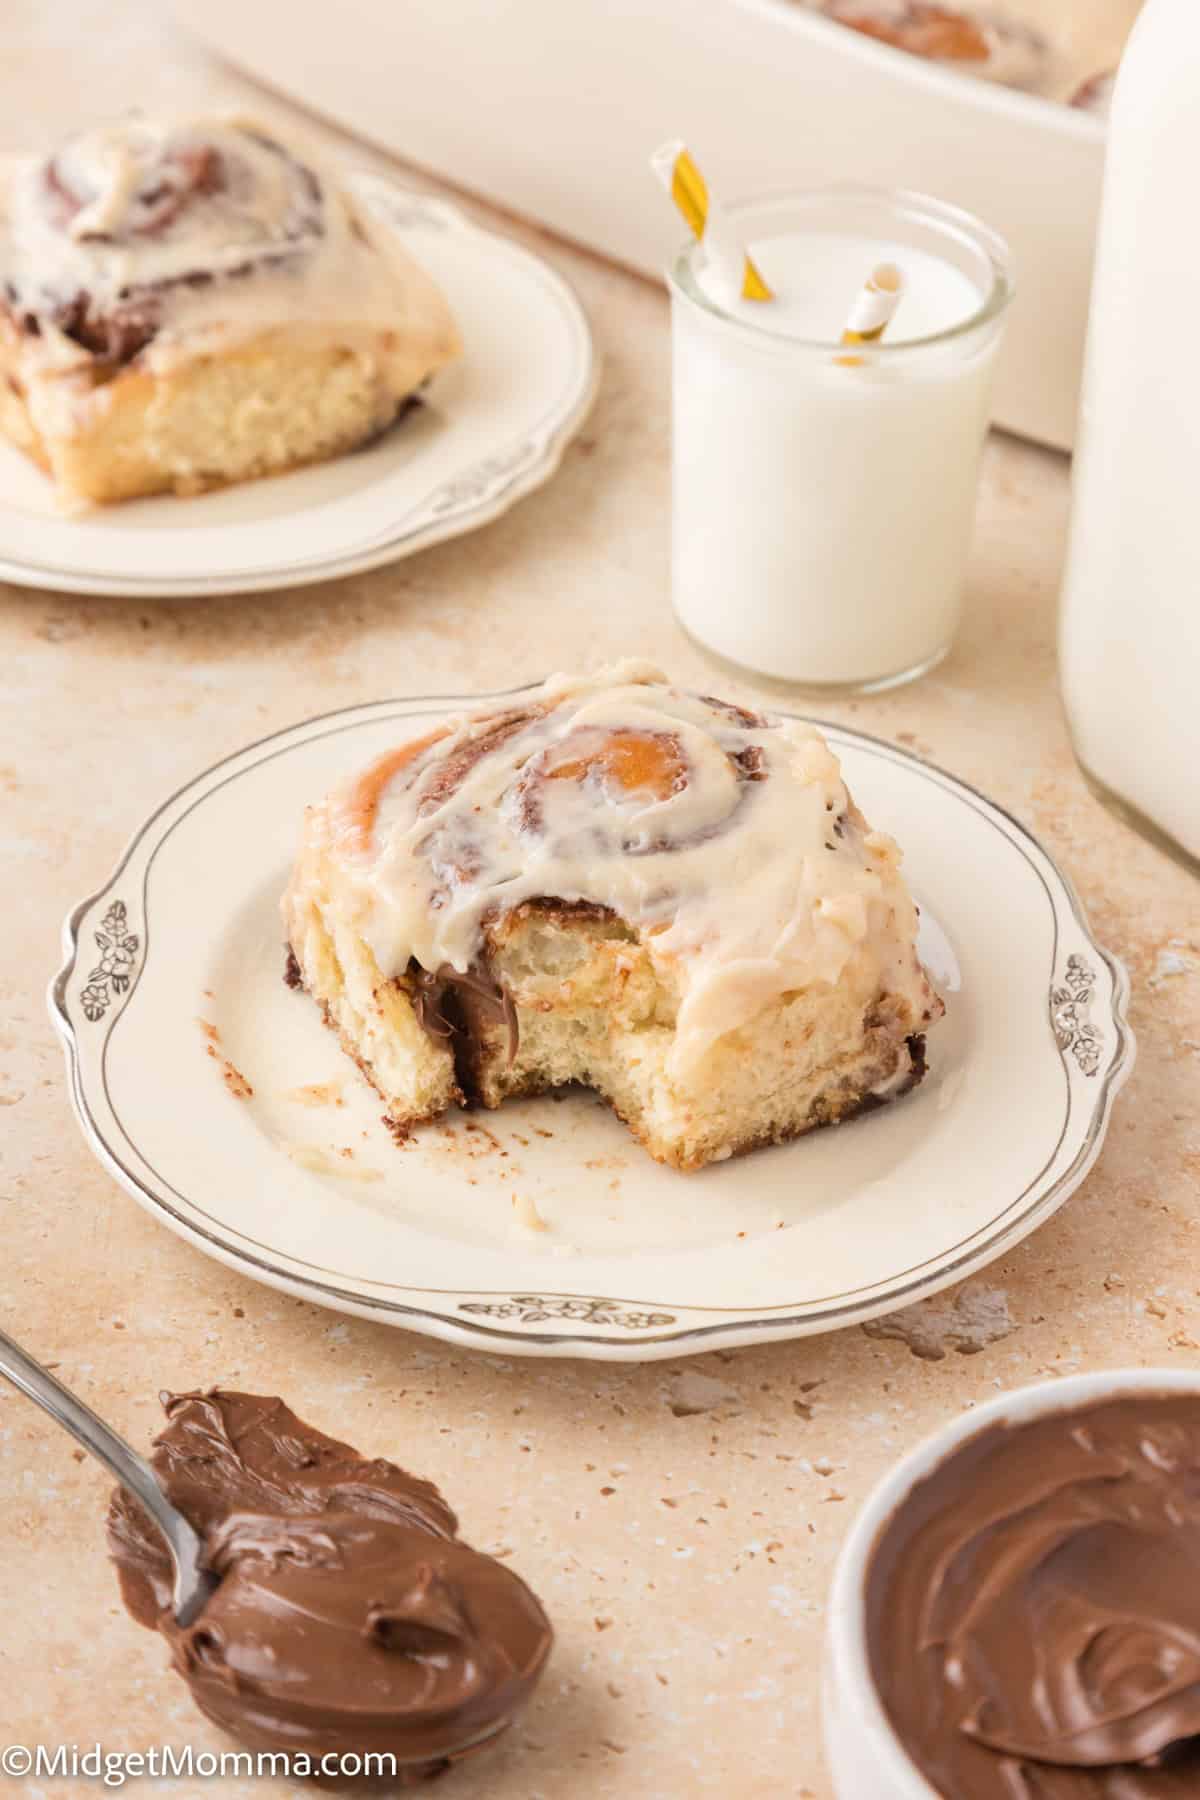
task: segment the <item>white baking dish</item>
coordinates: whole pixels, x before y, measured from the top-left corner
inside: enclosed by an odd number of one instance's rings
[[[1056,103],[958,75],[890,49],[782,0],[337,0],[173,0],[179,18],[195,34],[262,81],[407,159],[642,271],[658,275],[680,231],[645,162],[650,149],[670,135],[688,138],[713,184],[732,197],[837,178],[920,189],[971,210],[1012,244],[1018,291],[997,386],[997,422],[1043,442],[1067,448],[1073,436],[1105,134],[1102,122]],[[1102,9],[1131,11],[1131,0],[1101,0]]]

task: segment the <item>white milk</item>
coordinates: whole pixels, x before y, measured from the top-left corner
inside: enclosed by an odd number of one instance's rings
[[[1200,246],[1193,219],[1195,175],[1200,162],[1200,7],[1195,0],[1150,0],[1130,42],[1114,96],[1075,480],[1074,513],[1060,636],[1063,688],[1077,754],[1087,774],[1142,825],[1200,864],[1200,336]]]
[[[684,257],[673,273],[674,417],[673,595],[680,623],[702,645],[738,666],[788,682],[865,687],[886,685],[918,674],[945,654],[960,616],[964,565],[972,529],[979,454],[988,422],[991,376],[1007,294],[1003,247],[965,216],[912,197],[849,189],[756,203],[731,215],[776,298],[768,304],[733,299],[698,251]],[[905,272],[907,290],[883,346],[858,350],[852,367],[838,344],[851,304],[879,262],[896,262]]]

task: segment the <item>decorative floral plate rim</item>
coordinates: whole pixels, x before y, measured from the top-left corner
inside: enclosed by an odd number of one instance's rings
[[[1037,874],[1053,918],[1053,951],[1046,981],[1046,1029],[1062,1060],[1068,1103],[1057,1142],[1029,1188],[999,1208],[987,1227],[948,1247],[933,1267],[905,1268],[874,1291],[848,1289],[828,1305],[721,1307],[559,1287],[548,1264],[545,1283],[481,1289],[344,1281],[335,1271],[309,1264],[223,1225],[215,1230],[195,1203],[164,1179],[135,1168],[107,1100],[103,1063],[110,1034],[153,959],[151,921],[143,911],[145,868],[176,824],[215,791],[265,762],[324,736],[527,691],[520,687],[491,695],[451,695],[379,702],[326,714],[259,741],[208,769],[162,804],[138,831],[107,883],[74,909],[63,925],[64,961],[49,990],[50,1013],[64,1045],[71,1096],[85,1139],[104,1166],[139,1202],[202,1251],[266,1284],[340,1310],[414,1329],[455,1344],[534,1355],[569,1355],[609,1360],[647,1360],[843,1328],[912,1303],[983,1268],[1047,1220],[1084,1179],[1100,1152],[1115,1097],[1133,1067],[1136,1046],[1127,1019],[1128,979],[1122,964],[1094,939],[1071,882],[1021,821],[964,781],[886,740],[836,724],[822,725],[836,748],[857,745],[973,808]]]
[[[588,417],[599,386],[599,366],[586,316],[570,284],[538,256],[509,238],[474,223],[453,203],[414,191],[373,172],[355,172],[351,178],[366,200],[421,251],[420,237],[446,235],[469,248],[481,262],[509,264],[544,308],[543,327],[552,314],[562,340],[557,344],[557,392],[538,417],[522,420],[518,431],[436,482],[416,500],[409,494],[397,516],[389,504],[403,477],[383,474],[369,518],[328,526],[326,547],[280,557],[278,525],[298,513],[265,514],[258,525],[264,549],[242,565],[232,561],[209,571],[143,573],[136,567],[90,568],[82,554],[60,561],[21,547],[32,532],[53,537],[55,519],[24,520],[20,509],[0,500],[4,542],[0,552],[0,579],[54,591],[164,598],[200,597],[304,585],[366,571],[489,524],[553,477],[567,448]],[[305,517],[322,507],[322,478],[347,465],[347,457],[325,464],[224,490],[224,495],[259,495],[299,478],[315,484],[302,510]],[[167,497],[131,505],[175,509],[181,523],[197,524],[196,500]],[[87,515],[118,526],[134,515],[127,506]],[[179,562],[195,561],[198,547],[190,532],[180,539]],[[216,542],[208,525],[202,535],[211,548]],[[20,452],[0,446],[21,467]],[[146,542],[164,537],[157,528]]]

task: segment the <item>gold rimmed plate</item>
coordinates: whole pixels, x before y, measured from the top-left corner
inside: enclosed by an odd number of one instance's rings
[[[397,1145],[381,1118],[381,1103],[321,1024],[312,1002],[286,987],[278,906],[307,802],[385,749],[479,696],[376,702],[309,721],[250,747],[197,777],[146,821],[108,883],[71,913],[50,1007],[64,1040],[74,1104],[88,1143],[117,1180],[158,1218],[207,1254],[286,1292],[455,1342],[510,1352],[634,1360],[833,1330],[900,1307],[984,1266],[1047,1220],[1084,1178],[1100,1150],[1115,1095],[1133,1064],[1125,971],[1092,937],[1072,888],[1044,849],[1015,819],[959,780],[895,747],[839,726],[824,726],[862,810],[899,838],[922,915],[922,954],[947,1002],[947,1016],[929,1036],[929,1077],[904,1100],[847,1124],[688,1175],[655,1164],[590,1095],[520,1101],[494,1113],[456,1114]]]
[[[13,447],[0,443],[0,578],[61,591],[168,598],[296,586],[371,569],[489,522],[550,478],[594,399],[598,371],[586,316],[570,287],[542,261],[511,241],[471,224],[456,207],[370,175],[352,177],[359,194],[437,280],[451,303],[464,339],[464,355],[439,375],[392,429],[370,447],[316,466],[198,496],[153,498],[64,517],[48,480]]]

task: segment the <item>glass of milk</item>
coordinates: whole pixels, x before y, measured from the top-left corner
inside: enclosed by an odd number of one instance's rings
[[[739,671],[828,691],[876,691],[914,679],[944,658],[959,622],[982,446],[988,425],[992,374],[1012,290],[1005,242],[965,212],[917,194],[845,186],[771,196],[729,208],[727,218],[776,297],[768,302],[742,299],[701,243],[689,244],[669,271],[673,325],[673,599],[680,625],[699,645]],[[888,262],[901,268],[907,286],[883,341],[846,350],[840,337],[856,298],[873,269]]]

